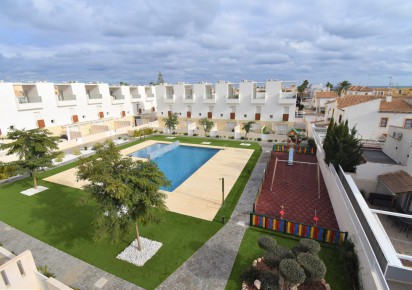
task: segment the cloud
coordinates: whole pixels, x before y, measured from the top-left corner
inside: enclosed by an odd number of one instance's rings
[[[162,1],[128,0],[117,2],[110,0],[93,1],[89,0],[3,0],[0,12],[0,66],[6,69],[0,70],[0,78],[18,81],[44,79],[57,82],[70,80],[114,82],[120,80],[132,83],[147,83],[156,79],[159,70],[168,82],[184,81],[189,82],[205,81],[214,82],[220,79],[235,81],[246,79],[261,81],[269,79],[293,79],[300,81],[307,79],[312,83],[338,82],[346,78],[354,84],[364,82],[370,75],[374,81],[386,81],[389,74],[401,84],[412,85],[412,74],[410,62],[412,55],[410,17],[412,2],[399,0],[361,1],[350,0],[331,4],[323,0],[303,1],[191,0]]]

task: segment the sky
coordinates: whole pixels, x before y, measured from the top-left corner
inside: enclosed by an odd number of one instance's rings
[[[46,80],[52,82],[74,81],[85,82],[99,81],[114,84],[121,81],[133,84],[145,84],[156,81],[158,73],[162,73],[165,81],[169,83],[183,82],[194,83],[201,81],[215,83],[219,80],[238,82],[243,80],[264,81],[271,79],[301,82],[306,79],[312,84],[331,82],[335,84],[346,79],[354,85],[388,85],[391,76],[393,85],[412,86],[412,0],[348,0],[342,1],[316,0],[142,0],[1,0],[0,13],[0,80],[11,82]]]

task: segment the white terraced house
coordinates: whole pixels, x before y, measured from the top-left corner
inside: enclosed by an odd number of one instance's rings
[[[105,83],[83,83],[73,82],[56,84],[48,82],[16,83],[0,82],[0,95],[2,102],[0,108],[0,135],[5,135],[11,126],[18,129],[47,128],[55,135],[65,135],[69,140],[104,132],[112,132],[118,129],[142,124],[156,119],[156,115],[161,119],[171,113],[178,113],[180,120],[179,129],[191,135],[196,131],[198,119],[206,117],[214,120],[215,126],[211,133],[216,134],[220,131],[227,131],[239,138],[242,124],[248,121],[255,121],[252,131],[259,133],[264,125],[273,133],[283,135],[295,124],[296,82],[270,80],[266,82],[243,81],[239,84],[220,81],[216,84],[205,83],[189,84],[185,83],[169,84],[162,84],[154,86],[116,85],[109,85]]]
[[[90,134],[113,130],[138,124],[143,116],[149,116],[155,111],[156,105],[153,86],[113,86],[102,83],[91,83],[85,84],[76,82],[56,84],[45,82],[23,83],[8,83],[0,82],[0,96],[1,100],[0,113],[0,135],[7,133],[10,127],[20,129],[47,128],[55,135],[66,135],[68,139],[79,138]]]
[[[235,132],[240,134],[242,123],[249,121],[256,121],[252,129],[256,132],[265,126],[275,134],[285,134],[288,129],[294,126],[295,118],[296,96],[296,82],[271,80],[264,82],[243,81],[239,83],[220,81],[214,85],[202,82],[195,84],[182,83],[174,84],[163,84],[155,86],[157,99],[157,113],[160,121],[172,113],[177,113],[179,117],[179,126],[177,131],[187,132],[191,136],[199,126],[196,122],[202,118],[212,119],[215,125],[211,132],[212,135],[221,132]]]

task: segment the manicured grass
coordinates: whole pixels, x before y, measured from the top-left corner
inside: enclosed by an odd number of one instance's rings
[[[299,243],[299,238],[279,233],[276,233],[262,229],[256,228],[247,229],[242,241],[236,260],[226,287],[227,290],[236,289],[241,289],[242,282],[240,278],[241,273],[250,266],[252,265],[253,260],[263,256],[264,250],[259,248],[257,241],[260,236],[270,236],[276,239],[278,245],[282,245],[291,248]],[[325,279],[327,283],[329,283],[332,289],[337,290],[350,289],[346,283],[344,276],[344,270],[340,262],[337,248],[333,245],[321,244],[322,249],[319,255],[327,267],[327,271]]]
[[[140,226],[141,235],[163,243],[163,245],[157,254],[143,267],[137,267],[128,263],[115,258],[135,237],[134,233],[124,237],[123,241],[113,245],[105,241],[97,243],[93,241],[93,229],[91,223],[94,216],[95,206],[91,205],[79,207],[75,204],[84,193],[82,190],[75,189],[40,180],[39,185],[45,186],[50,189],[30,197],[22,195],[19,192],[32,186],[32,179],[24,179],[24,180],[0,187],[0,219],[6,223],[61,250],[124,279],[148,289],[153,289],[157,286],[172,273],[216,232],[221,227],[220,223],[206,221],[169,212],[165,214],[161,223]]]
[[[0,185],[0,220],[67,253],[131,282],[148,289],[154,289],[173,272],[212,236],[221,228],[222,224],[216,221],[210,222],[170,212],[165,213],[162,222],[158,224],[140,225],[139,229],[142,236],[164,243],[157,254],[142,267],[137,267],[128,263],[115,258],[135,237],[133,232],[117,244],[111,244],[106,241],[98,242],[93,242],[93,228],[91,224],[94,217],[96,205],[77,206],[78,201],[84,194],[84,191],[44,181],[42,179],[76,166],[78,162],[74,162],[42,173],[38,177],[38,183],[50,189],[30,197],[19,194],[22,190],[32,187],[32,179],[28,178],[8,184]],[[253,143],[249,148],[256,150],[226,200],[225,205],[219,212],[217,216],[224,215],[228,218],[232,212],[240,195],[261,152],[259,144]],[[242,142],[214,139],[209,139],[211,145],[244,148],[238,144]],[[118,146],[123,149],[149,139],[167,141],[174,141],[159,135]],[[204,142],[204,138],[179,137],[175,139],[185,143],[198,144]]]

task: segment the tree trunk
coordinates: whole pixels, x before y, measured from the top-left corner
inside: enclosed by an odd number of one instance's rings
[[[135,222],[136,234],[137,242],[138,248],[137,246],[138,251],[141,251],[142,249],[142,247],[139,233],[138,228],[137,222],[136,224]]]
[[[31,174],[32,174],[34,185],[34,189],[37,189],[37,185],[36,172],[37,174],[36,170],[33,170]]]

